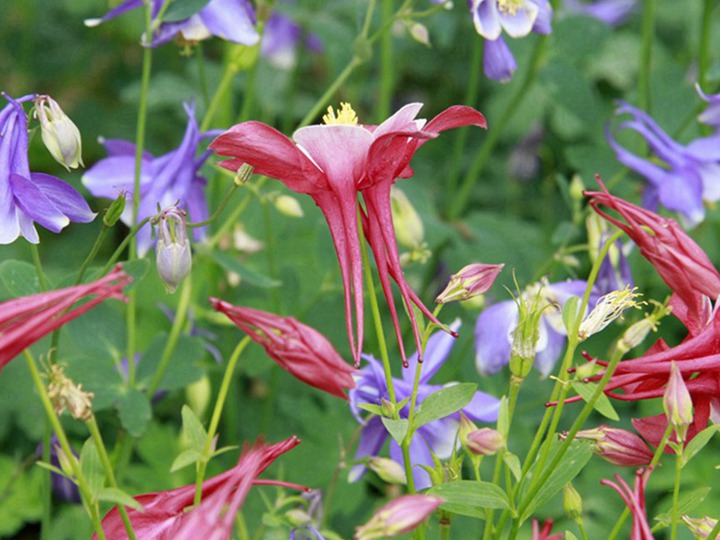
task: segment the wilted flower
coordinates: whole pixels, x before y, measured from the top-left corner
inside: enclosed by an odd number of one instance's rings
[[[602,479],[601,484],[608,486],[615,490],[622,498],[628,507],[631,513],[633,521],[630,540],[654,540],[646,515],[645,490],[646,485],[653,468],[637,469],[635,476],[635,484],[633,489],[617,474],[614,475],[617,483]]]
[[[357,374],[357,388],[349,393],[352,412],[363,427],[355,459],[378,455],[389,435],[379,416],[362,419],[360,404],[382,405],[388,397],[387,381],[381,364],[371,356],[364,355],[367,365]],[[455,340],[445,332],[436,332],[428,340],[423,362],[419,365],[417,353],[409,359],[409,368],[403,369],[402,378],[393,378],[393,385],[398,403],[411,397],[416,370],[421,369],[417,397],[418,407],[428,395],[440,390],[442,386],[429,384],[430,379],[441,367],[447,358]],[[443,460],[452,454],[460,421],[460,412],[419,427],[415,433],[409,447],[412,465],[426,465],[432,467],[434,463],[432,453]],[[499,399],[482,392],[476,392],[470,403],[461,410],[469,419],[487,422],[496,421],[499,408]],[[431,485],[430,475],[420,467],[413,467],[414,486],[419,490]],[[390,457],[400,464],[404,463],[401,449],[395,441],[390,440]],[[366,467],[361,464],[353,467],[350,473],[350,481],[361,479]],[[408,402],[397,412],[401,418],[408,418],[410,406]],[[452,325],[456,330],[460,325]]]
[[[580,0],[566,0],[563,4],[564,9],[569,12],[588,16],[596,19],[610,26],[614,27],[619,25],[627,19],[628,17],[636,8],[637,0],[595,0],[588,2],[583,2]]]
[[[328,223],[338,257],[345,291],[345,306],[348,336],[355,363],[359,363],[362,348],[364,327],[363,274],[358,222],[358,211],[364,233],[370,245],[401,349],[401,357],[405,357],[400,327],[391,289],[390,278],[396,281],[410,317],[416,344],[420,349],[420,335],[411,304],[415,304],[433,322],[440,324],[405,281],[399,259],[392,219],[390,191],[395,179],[413,176],[409,164],[416,150],[428,139],[434,138],[447,129],[468,125],[485,126],[484,117],[477,110],[462,106],[451,107],[428,122],[415,119],[422,105],[416,103],[405,106],[379,126],[360,126],[355,112],[345,103],[337,114],[330,107],[323,124],[304,127],[295,132],[292,140],[268,125],[254,121],[238,124],[212,142],[210,146],[219,154],[233,157],[221,163],[225,168],[236,170],[245,163],[254,166],[256,173],[279,179],[293,191],[310,195],[323,213]],[[358,207],[357,192],[362,194],[366,208]],[[355,315],[355,333],[352,319],[353,303]]]
[[[499,431],[489,428],[482,428],[468,433],[465,440],[465,445],[468,450],[474,454],[484,456],[493,455],[506,445],[503,435]]]
[[[122,287],[131,281],[131,277],[123,272],[121,266],[117,267],[105,276],[93,282],[66,288],[13,299],[0,304],[0,370],[19,353],[49,333],[86,312],[108,298],[123,298],[121,294]],[[73,304],[86,297],[91,299],[73,309]]]
[[[274,484],[303,489],[302,487],[280,482],[258,480],[257,477],[281,455],[298,445],[300,441],[296,436],[270,446],[259,442],[243,451],[236,466],[229,470],[202,483],[202,501],[199,506],[192,508],[196,486],[192,484],[172,490],[152,493],[136,496],[135,500],[142,506],[141,510],[125,507],[137,538],[159,540],[193,540],[199,538],[206,540],[224,540],[230,536],[237,512],[242,505],[251,486],[259,484]],[[106,537],[113,540],[127,540],[127,534],[118,509],[114,507],[102,520],[102,527]]]
[[[188,122],[183,139],[179,147],[164,155],[156,158],[146,151],[143,155],[140,182],[140,199],[138,213],[138,221],[156,214],[158,205],[162,208],[167,208],[176,204],[189,212],[191,220],[200,222],[209,218],[204,189],[207,180],[198,173],[209,155],[208,151],[195,158],[200,140],[214,136],[216,132],[200,133],[195,117],[194,106],[185,104]],[[122,140],[102,140],[109,156],[99,161],[84,173],[82,182],[94,196],[115,199],[120,192],[126,192],[129,198],[133,197],[135,173],[135,144]],[[142,256],[153,244],[148,226],[137,232],[138,252]],[[127,204],[121,218],[126,225],[132,226],[132,205]],[[206,227],[194,228],[194,241],[202,241],[206,232]]]
[[[54,159],[68,169],[84,166],[82,159],[82,146],[80,132],[76,126],[55,101],[49,96],[43,95],[35,97],[36,115],[40,122],[42,140]]]
[[[292,317],[283,317],[255,309],[234,306],[221,300],[210,298],[213,308],[223,313],[252,339],[264,347],[269,357],[295,377],[309,385],[327,392],[343,399],[347,399],[343,390],[355,388],[355,382],[352,376],[356,371],[343,360],[328,340],[316,330],[301,323]]]
[[[184,279],[190,273],[192,262],[192,257],[190,245],[186,230],[186,212],[174,206],[163,211],[158,217],[158,237],[156,245],[156,264],[159,276],[165,285],[168,292],[173,293]]]
[[[83,385],[77,384],[65,375],[63,366],[55,364],[50,367],[48,375],[48,386],[47,390],[48,396],[55,406],[55,411],[59,415],[68,410],[73,418],[84,421],[89,420],[92,416],[92,401],[94,397],[94,393],[81,390]]]
[[[2,95],[9,103],[0,112],[0,244],[11,244],[21,235],[30,242],[36,244],[40,241],[34,225],[36,223],[56,233],[60,231],[71,222],[89,223],[96,217],[81,195],[73,188],[58,178],[47,174],[30,172],[28,157],[28,119],[21,104],[34,99],[36,95],[29,95],[14,99],[3,92]]]
[[[457,273],[452,276],[448,284],[441,294],[436,298],[436,302],[441,304],[454,301],[463,301],[482,294],[488,291],[494,282],[497,276],[504,266],[504,264],[480,264],[478,263],[465,266]]]
[[[696,139],[685,146],[678,143],[662,130],[648,114],[622,101],[615,114],[628,114],[632,118],[618,124],[616,130],[631,129],[641,135],[657,158],[653,160],[645,159],[633,154],[617,142],[609,128],[606,132],[607,140],[615,152],[617,160],[649,181],[643,192],[643,206],[651,210],[656,210],[659,203],[671,210],[679,213],[684,222],[691,226],[698,225],[704,218],[704,202],[715,202],[720,200],[720,141],[720,135]],[[658,158],[662,163],[658,164]]]
[[[393,500],[375,512],[370,520],[364,525],[356,529],[355,540],[373,540],[394,537],[413,530],[428,518],[443,502],[441,498],[427,495],[416,494],[412,495],[405,495]]]
[[[578,431],[576,439],[586,439],[594,441],[594,452],[610,463],[621,466],[635,467],[649,464],[653,457],[653,452],[643,440],[636,434],[627,430],[601,425],[596,428]]]
[[[213,0],[196,4],[202,7],[190,16],[179,19],[173,17],[157,18],[161,15],[165,15],[164,5],[168,0],[150,0],[152,4],[152,22],[153,34],[151,39],[143,35],[143,45],[154,47],[166,43],[178,35],[184,42],[192,42],[206,39],[214,35],[244,45],[255,45],[259,40],[259,36],[255,28],[255,15],[251,3],[247,0]],[[101,18],[84,20],[87,26],[93,27],[127,12],[144,6],[144,0],[126,0]]]

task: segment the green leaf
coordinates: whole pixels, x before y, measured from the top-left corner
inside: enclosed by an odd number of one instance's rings
[[[547,502],[554,496],[581,471],[591,458],[593,454],[593,441],[574,441],[550,476],[545,482],[531,501],[524,501],[526,493],[521,500],[521,505],[526,507],[525,511],[520,518],[521,522],[525,521],[539,508]],[[560,441],[554,441],[547,463],[550,463],[562,444]],[[533,475],[537,474],[537,470],[533,470]]]
[[[608,397],[603,392],[594,405],[595,410],[604,416],[614,421],[618,421],[619,417]],[[577,381],[573,381],[571,384],[573,388],[582,398],[585,402],[589,401],[594,393],[597,385],[593,383],[585,383]]]
[[[80,455],[80,467],[87,484],[92,499],[97,500],[98,496],[104,485],[105,479],[105,473],[97,449],[93,440],[89,438],[83,446]]]
[[[139,437],[144,433],[147,423],[152,416],[151,404],[145,394],[134,388],[130,388],[122,397],[117,406],[120,420],[122,425],[132,437]]]
[[[172,0],[162,17],[162,22],[175,22],[187,19],[201,10],[208,4],[210,0]]]
[[[682,515],[689,514],[703,502],[711,490],[711,487],[701,487],[691,491],[681,492],[678,503],[677,515]],[[669,526],[672,520],[672,501],[669,501],[664,511],[657,515],[655,519],[664,525]]]
[[[22,528],[24,523],[39,521],[42,515],[43,501],[42,497],[44,480],[47,474],[39,468],[32,468],[22,472],[23,466],[22,464],[5,455],[0,455],[0,494],[2,494],[2,501],[0,505],[0,538],[16,538],[15,534]]]
[[[409,423],[407,419],[390,419],[382,416],[381,420],[388,431],[393,438],[398,444],[402,444],[407,434],[409,426]]]
[[[578,539],[572,532],[568,531],[566,531],[565,534],[565,540],[578,540]]]
[[[181,412],[183,428],[183,432],[189,441],[191,448],[200,453],[203,451],[207,440],[207,432],[193,410],[187,405],[183,405]]]
[[[357,406],[359,408],[374,414],[378,416],[383,416],[383,411],[381,406],[373,404],[365,403],[358,403]]]
[[[30,263],[14,260],[8,260],[0,263],[0,278],[12,297],[18,297],[31,295],[41,292],[41,288],[38,281],[36,268]]]
[[[698,453],[703,449],[720,428],[720,424],[714,424],[700,432],[689,442],[683,452],[683,460],[682,465],[683,467]]]
[[[214,250],[211,253],[212,257],[217,263],[228,271],[236,273],[246,282],[261,288],[272,288],[282,286],[282,282],[263,275],[256,271],[251,269],[240,263],[233,257],[225,253]]]
[[[202,458],[202,453],[194,449],[187,449],[182,452],[176,457],[171,466],[170,472],[173,473],[187,466],[195,463]]]
[[[484,519],[486,515],[484,510],[489,508],[494,509],[509,509],[510,505],[508,497],[502,489],[492,483],[479,481],[461,480],[435,486],[426,493],[430,495],[441,497],[444,501],[440,508],[454,513]]]
[[[418,408],[414,418],[415,429],[438,419],[443,418],[461,409],[471,401],[478,386],[473,383],[462,383],[457,385],[448,386],[426,397]]]
[[[565,303],[562,313],[562,318],[565,329],[568,333],[572,332],[576,325],[577,324],[578,312],[580,304],[580,298],[577,296],[571,296]]]
[[[181,335],[178,339],[172,358],[171,366],[165,372],[157,390],[174,390],[181,389],[198,380],[204,375],[204,371],[196,363],[206,355],[202,339],[187,335]],[[153,377],[160,361],[167,339],[167,334],[161,333],[154,338],[138,365],[138,379],[147,385]]]
[[[509,468],[515,479],[519,482],[521,477],[522,470],[519,458],[514,454],[506,451],[503,455],[503,460],[508,468]]]
[[[116,305],[102,303],[94,307],[92,311],[68,323],[66,328],[73,342],[84,355],[93,357],[93,362],[100,358],[120,358],[125,355],[126,347],[126,332],[125,318]]]
[[[125,506],[138,510],[142,510],[142,505],[127,493],[118,488],[109,487],[101,489],[98,495],[98,500]]]
[[[230,446],[226,446],[219,449],[213,452],[212,455],[213,458],[217,456],[232,450],[235,450],[239,448],[237,445],[232,445]]]

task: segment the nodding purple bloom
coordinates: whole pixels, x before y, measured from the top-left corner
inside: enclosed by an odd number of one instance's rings
[[[58,178],[47,174],[30,172],[28,156],[28,118],[21,104],[34,99],[36,95],[29,95],[16,99],[2,93],[8,103],[0,112],[0,244],[11,244],[21,235],[28,241],[35,244],[39,243],[39,237],[34,225],[36,223],[53,232],[58,233],[71,222],[89,223],[96,217],[82,196],[73,188]]]
[[[278,12],[273,12],[264,25],[261,46],[261,54],[274,66],[281,69],[292,69],[296,63],[298,47],[302,44],[300,42],[304,39],[303,45],[312,52],[320,52],[324,48],[317,35],[311,34],[303,34],[302,28],[288,16]]]
[[[51,491],[58,499],[71,504],[77,504],[81,503],[81,498],[79,490],[76,484],[66,476],[59,474],[55,472],[51,472]],[[57,468],[61,468],[58,452],[60,448],[60,442],[55,433],[53,433],[50,442],[50,464]],[[43,453],[43,445],[41,442],[36,449],[36,456],[41,460]],[[80,457],[72,450],[75,458]]]
[[[379,405],[388,398],[387,384],[382,365],[373,356],[362,356],[367,364],[356,377],[357,387],[349,392],[351,408],[357,420],[364,425],[355,459],[378,455],[388,437],[388,433],[379,417],[375,416],[367,420],[361,417],[359,404],[365,403]],[[425,425],[418,429],[410,444],[410,454],[413,467],[413,475],[416,489],[422,489],[431,485],[429,474],[418,465],[433,466],[432,453],[442,460],[450,456],[455,445],[459,422],[459,412]],[[437,332],[431,336],[427,343],[418,388],[418,405],[429,395],[441,389],[440,385],[429,384],[429,380],[441,367],[451,351],[455,338],[444,332]],[[472,400],[462,411],[469,418],[474,421],[493,422],[498,418],[499,399],[482,392],[476,392]],[[402,378],[392,378],[397,401],[401,401],[411,396],[416,369],[418,369],[417,351],[408,361],[410,367],[403,369]],[[404,463],[400,446],[392,439],[390,445],[390,457],[400,464]],[[364,465],[355,465],[350,472],[350,481],[358,481],[366,470]],[[399,412],[401,418],[408,418],[409,406],[407,403]],[[457,330],[460,323],[454,323],[450,328]]]
[[[720,134],[696,139],[684,147],[674,140],[646,113],[621,101],[616,114],[630,114],[631,119],[620,122],[614,131],[632,129],[643,137],[657,159],[663,161],[661,165],[657,164],[657,160],[644,159],[632,153],[617,142],[612,131],[608,128],[606,132],[607,139],[614,151],[618,160],[648,181],[643,191],[643,206],[655,212],[659,204],[679,214],[684,225],[693,226],[701,222],[705,216],[704,202],[715,202],[720,200]]]
[[[696,84],[696,89],[701,98],[709,104],[704,111],[697,117],[698,121],[712,127],[717,130],[720,126],[720,93],[709,95],[703,92],[699,85]]]
[[[539,296],[540,307],[543,311],[540,319],[534,366],[545,378],[550,374],[565,345],[567,334],[562,321],[562,309],[570,296],[583,296],[587,283],[583,280],[572,280],[550,284],[546,282],[533,285],[523,294],[529,297]],[[509,363],[514,331],[518,324],[519,308],[515,300],[507,300],[494,305],[483,311],[477,320],[475,330],[476,366],[481,375],[489,375],[495,373]]]
[[[503,82],[509,81],[517,66],[514,58],[502,35],[503,30],[512,38],[524,37],[533,32],[541,34],[549,34],[551,30],[552,8],[548,0],[468,0],[468,4],[476,31],[485,39],[484,57],[483,59],[485,75],[489,78]]]
[[[138,221],[156,214],[158,204],[162,209],[176,204],[187,211],[191,220],[197,222],[206,220],[208,216],[207,204],[204,192],[206,181],[198,172],[210,154],[207,150],[196,158],[198,146],[201,140],[216,136],[217,132],[199,133],[193,105],[185,104],[188,121],[184,137],[179,147],[164,155],[156,158],[146,151],[143,157],[141,170]],[[82,179],[83,183],[94,196],[116,200],[120,192],[126,192],[128,198],[132,198],[135,173],[135,145],[127,141],[109,139],[102,141],[108,153],[108,157],[99,161],[85,173]],[[137,233],[138,251],[142,256],[153,244],[150,228],[146,226]],[[132,204],[127,204],[121,218],[126,225],[132,225]],[[195,241],[200,241],[205,238],[206,227],[192,229]]]
[[[155,47],[165,43],[177,36],[188,42],[204,40],[214,35],[226,40],[249,46],[254,45],[259,41],[259,35],[255,28],[255,15],[251,3],[247,0],[212,0],[196,13],[187,18],[175,21],[159,21],[158,17],[164,15],[163,5],[169,0],[151,0],[152,4],[153,32],[152,40],[148,40],[147,36],[143,36],[143,44]],[[127,12],[143,6],[145,0],[126,0],[99,19],[89,19],[84,22],[88,26],[93,27]]]
[[[591,17],[596,19],[612,27],[622,24],[635,9],[637,4],[637,0],[597,0],[589,2],[583,2],[579,0],[565,0],[563,6],[568,12]]]

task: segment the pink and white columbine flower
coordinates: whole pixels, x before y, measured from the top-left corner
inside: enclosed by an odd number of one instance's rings
[[[236,171],[245,163],[253,166],[255,173],[278,179],[295,192],[308,194],[320,208],[328,223],[338,257],[345,290],[345,306],[350,346],[357,366],[362,351],[363,335],[363,278],[361,248],[359,234],[362,229],[373,252],[384,293],[387,299],[404,362],[405,356],[397,313],[392,296],[390,277],[397,283],[411,320],[417,346],[421,349],[419,331],[410,304],[414,304],[433,322],[440,324],[405,281],[400,264],[391,213],[390,190],[397,178],[409,178],[414,174],[409,164],[416,150],[428,139],[434,138],[447,129],[470,125],[486,127],[484,116],[474,109],[464,106],[451,106],[429,122],[415,118],[423,104],[415,103],[405,106],[377,127],[359,125],[355,113],[347,103],[337,115],[330,108],[324,124],[304,127],[297,130],[291,139],[266,124],[254,121],[238,124],[212,142],[210,146],[216,153],[232,158],[221,163],[225,168]],[[366,208],[359,208],[357,194],[361,194]],[[355,335],[352,320],[353,303],[355,315]],[[358,227],[358,211],[362,226]]]

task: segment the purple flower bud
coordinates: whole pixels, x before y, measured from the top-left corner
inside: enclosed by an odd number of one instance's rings
[[[442,304],[449,302],[466,300],[485,293],[493,284],[497,276],[504,266],[504,264],[472,264],[464,267],[456,274],[452,276],[444,291],[436,298],[436,302]]]
[[[693,405],[691,397],[684,380],[676,364],[673,360],[671,363],[670,376],[663,399],[663,407],[669,422],[675,427],[679,441],[684,441],[686,437],[688,427],[693,421]]]
[[[177,207],[171,207],[160,214],[158,228],[158,239],[156,247],[156,260],[158,272],[169,293],[174,292],[182,281],[190,273],[192,261],[190,245],[186,231],[185,212]]]
[[[499,431],[489,428],[482,428],[471,432],[467,435],[465,443],[468,450],[475,454],[483,456],[492,455],[498,452],[504,446],[505,442],[503,435]]]
[[[587,439],[595,441],[595,453],[609,462],[616,465],[634,467],[649,464],[653,457],[653,453],[645,442],[636,434],[627,430],[601,425],[596,428],[577,432],[576,439]]]
[[[443,499],[437,497],[418,494],[402,496],[390,502],[375,512],[370,520],[364,525],[356,529],[355,540],[372,540],[393,537],[406,533],[414,529],[429,517],[442,503]]]

